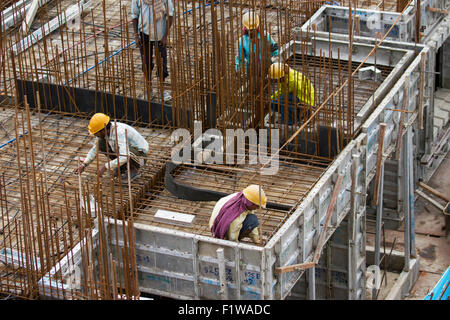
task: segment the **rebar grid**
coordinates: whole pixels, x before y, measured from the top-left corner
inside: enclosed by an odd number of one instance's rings
[[[134,270],[132,235],[134,219],[150,223],[148,213],[158,208],[171,208],[175,211],[198,212],[195,233],[210,235],[207,225],[213,203],[196,203],[176,199],[165,190],[162,180],[163,169],[170,157],[169,134],[173,128],[165,128],[151,144],[152,152],[140,179],[126,186],[115,182],[111,177],[97,178],[95,166],[89,167],[80,184],[79,177],[68,174],[77,164],[79,154],[88,151],[86,121],[78,124],[70,117],[61,123],[64,130],[58,127],[59,120],[50,116],[47,123],[58,128],[31,127],[30,116],[19,110],[14,79],[45,79],[49,82],[64,85],[88,88],[136,98],[147,88],[162,86],[156,78],[146,87],[142,73],[133,70],[139,67],[139,52],[132,50],[127,8],[122,6],[124,0],[112,5],[103,1],[94,1],[94,10],[82,17],[81,30],[77,32],[62,28],[17,56],[10,51],[12,44],[24,37],[18,29],[0,35],[1,61],[0,86],[2,93],[15,97],[14,141],[1,149],[3,172],[1,187],[2,230],[9,230],[2,234],[2,246],[18,251],[22,258],[18,265],[3,263],[0,290],[28,298],[37,297],[37,281],[85,236],[88,240],[85,251],[95,252],[89,234],[93,224],[89,217],[92,212],[100,217],[109,216],[129,222],[128,227],[129,241],[116,256],[122,256],[125,278],[118,286],[116,279],[110,279],[107,270],[94,270],[92,256],[83,260],[85,293],[72,292],[70,296],[80,298],[116,298],[117,286],[125,291],[128,298],[138,295]],[[175,4],[178,15],[190,10],[189,17],[182,17],[172,29],[170,64],[172,75],[170,85],[174,98],[172,104],[184,127],[193,127],[184,117],[185,110],[194,110],[197,119],[205,121],[206,113],[204,107],[211,94],[216,94],[220,129],[262,127],[266,96],[271,88],[262,78],[254,80],[249,72],[240,74],[234,72],[234,43],[240,33],[240,15],[245,10],[252,9],[262,14],[262,29],[272,33],[281,45],[292,39],[291,28],[302,24],[302,20],[314,12],[296,12],[288,5],[292,1],[280,1],[278,7],[264,7],[273,1],[248,1],[244,3],[222,2],[206,6],[205,2],[180,1]],[[325,165],[315,170],[283,157],[286,152],[298,161],[299,152],[285,149],[287,145],[322,121],[327,121],[331,115],[337,115],[342,128],[348,129],[354,115],[359,94],[355,89],[354,75],[366,60],[355,68],[351,59],[352,39],[349,41],[349,60],[341,63],[347,71],[337,78],[329,69],[335,70],[335,63],[320,55],[323,73],[329,81],[325,89],[325,79],[313,84],[324,94],[311,117],[287,136],[287,140],[274,156],[283,154],[278,185],[286,183],[286,189],[278,190],[254,168],[244,168],[245,174],[238,175],[232,167],[220,174],[209,172],[207,168],[194,168],[184,165],[177,173],[177,178],[195,185],[212,184],[217,179],[223,181],[222,187],[232,192],[251,182],[258,181],[276,201],[296,205],[320,177],[333,158],[319,159],[313,155],[308,155],[308,162],[315,159]],[[265,210],[260,216],[265,241],[282,225],[288,215],[274,210]],[[34,24],[38,25],[63,12],[69,1],[52,1],[41,10]],[[105,254],[106,235],[101,235],[97,257],[100,266],[121,267]],[[56,108],[63,114],[87,116],[67,109],[55,100],[48,109]],[[82,210],[80,203],[88,204],[92,194],[99,208]],[[311,68],[303,62],[296,67],[311,78]],[[309,8],[317,2],[309,1],[297,4]],[[56,290],[58,296],[67,297],[65,290]],[[341,95],[343,100],[337,104],[332,101]],[[93,28],[90,32],[85,31],[90,22]],[[138,114],[134,123],[142,123]],[[36,263],[38,256],[41,263],[40,269]],[[352,127],[347,133],[349,138],[353,132]],[[152,137],[144,135],[151,143]],[[196,49],[198,53],[189,59]],[[96,163],[104,161],[100,156]],[[293,177],[292,171],[299,175]]]
[[[32,298],[38,295],[39,287],[36,283],[53,267],[84,237],[89,235],[89,228],[93,227],[90,215],[95,212],[97,218],[102,210],[102,216],[128,221],[129,203],[130,196],[138,198],[160,176],[170,155],[170,130],[145,128],[139,129],[149,143],[150,149],[146,165],[141,171],[142,176],[129,185],[107,176],[100,180],[95,177],[98,166],[90,166],[82,178],[73,174],[73,169],[77,166],[78,158],[89,150],[92,144],[92,139],[87,132],[87,120],[55,114],[47,115],[43,120],[37,115],[24,114],[23,110],[16,109],[13,127],[27,133],[20,138],[16,129],[16,140],[5,145],[0,153],[2,178],[1,184],[2,234],[0,243],[1,257],[4,264],[1,280],[0,292],[8,292],[24,298]],[[85,285],[95,288],[94,292],[85,295],[84,298],[104,298],[106,293],[101,291],[103,283],[101,279],[94,279]],[[22,258],[18,263],[8,263],[9,255],[5,252],[12,252]],[[56,295],[68,295],[66,291],[53,288]],[[88,208],[91,204],[91,195],[99,208]],[[36,125],[32,128],[30,118],[39,119]],[[56,280],[62,281],[61,275],[51,276]],[[86,268],[95,266],[86,261]],[[75,293],[73,297],[81,298],[83,295]],[[107,160],[102,155],[98,161]],[[99,250],[98,255],[105,254]],[[86,269],[86,275],[91,271]],[[133,296],[139,296],[134,291]],[[111,291],[107,296],[111,297]]]

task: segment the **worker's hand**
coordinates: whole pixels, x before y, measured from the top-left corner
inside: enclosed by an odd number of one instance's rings
[[[254,239],[256,238],[252,238],[253,243],[255,243],[257,245],[261,245],[262,243],[262,242],[259,238],[258,236],[258,238]]]
[[[85,163],[81,163],[74,171],[74,173],[78,175],[79,174],[80,174],[85,170],[86,166],[86,164]]]
[[[136,33],[134,34],[135,38],[135,41],[136,47],[141,48],[142,45],[140,37],[138,33]]]
[[[99,177],[103,177],[102,176],[106,170],[106,166],[104,165],[100,167],[98,171],[98,173]]]

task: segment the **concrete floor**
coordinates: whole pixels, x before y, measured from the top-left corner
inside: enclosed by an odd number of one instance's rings
[[[423,299],[439,280],[441,276],[450,264],[450,236],[448,228],[450,227],[450,218],[445,216],[441,211],[424,199],[420,198],[416,200],[416,243],[417,251],[420,257],[420,274],[418,279],[410,294],[405,300],[410,300]],[[427,184],[433,188],[450,197],[450,151],[445,159]],[[441,204],[445,205],[445,201],[438,199]]]
[[[399,278],[400,274],[399,272],[391,271],[387,271],[386,274],[386,278],[383,278],[377,298],[377,300],[383,300],[387,297],[393,286],[397,280]],[[372,300],[372,290],[366,289],[366,299],[368,300]],[[384,272],[383,269],[382,272]]]
[[[408,300],[422,300],[433,288],[450,264],[450,236],[448,232],[445,228],[446,224],[445,220],[446,216],[437,208],[426,200],[420,197],[416,197],[415,206],[415,236],[416,252],[420,258],[419,277],[416,283],[408,296],[403,299]],[[450,151],[427,184],[433,188],[450,197]],[[394,250],[404,252],[404,235],[403,226],[397,230],[385,230],[386,253],[388,254],[395,240]],[[387,286],[383,281],[378,298],[380,300],[385,298],[391,289],[399,275],[396,271],[389,270],[388,266],[387,279]],[[370,232],[368,227],[367,240],[367,244],[371,246],[374,245],[374,232]],[[442,205],[446,205],[444,201],[423,190],[422,191],[437,201]],[[371,293],[367,292],[367,298],[370,299]],[[447,221],[447,228],[450,227],[450,221]]]

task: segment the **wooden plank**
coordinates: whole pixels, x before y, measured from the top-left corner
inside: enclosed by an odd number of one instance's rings
[[[155,221],[165,223],[178,225],[183,226],[192,226],[196,216],[194,215],[187,214],[176,212],[166,210],[158,209],[153,218],[154,220]]]
[[[318,263],[324,242],[328,227],[329,220],[331,219],[332,212],[333,212],[337,197],[339,193],[340,187],[343,179],[343,175],[339,174],[335,185],[327,212],[326,217],[318,242],[315,252],[313,262]]]
[[[306,262],[308,263],[296,264],[288,266],[281,267],[275,268],[275,272],[273,272],[277,275],[288,272],[291,272],[297,270],[303,270],[312,268],[316,266],[316,263],[314,262]]]
[[[442,193],[426,184],[420,181],[418,184],[419,184],[419,186],[425,189],[431,193],[444,200],[448,202],[450,202],[450,197],[448,197]]]
[[[431,7],[427,7],[427,11],[433,12],[434,13],[438,13],[446,15],[450,12],[448,10],[442,9]]]
[[[431,198],[425,194],[421,191],[420,190],[416,190],[416,193],[422,197],[442,211],[444,211],[445,208],[435,200]]]

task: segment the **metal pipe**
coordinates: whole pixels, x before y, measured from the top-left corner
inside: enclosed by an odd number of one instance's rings
[[[409,155],[410,147],[408,139],[412,128],[408,128],[405,133],[403,138],[404,140],[402,146],[403,156],[402,154],[401,168],[403,175],[403,187],[404,221],[404,248],[405,260],[404,271],[409,271],[410,257],[410,205],[409,196],[410,198],[409,189],[409,163],[410,159]]]
[[[409,194],[410,226],[409,230],[410,238],[410,251],[411,257],[416,257],[415,234],[415,222],[414,201],[414,197],[415,183],[413,167],[414,165],[414,161],[412,161],[413,157],[413,152],[411,147],[412,143],[412,134],[408,135],[409,140],[408,143],[410,151],[410,155],[411,157],[409,163]]]
[[[226,278],[226,270],[225,266],[224,249],[220,248],[216,250],[216,251],[218,259],[219,273],[220,291],[221,299],[223,300],[227,300],[228,298],[228,290]]]
[[[382,224],[383,208],[383,200],[384,178],[384,164],[381,164],[380,169],[380,179],[378,191],[379,192],[378,199],[378,203],[376,213],[376,226],[375,241],[374,264],[379,267],[380,265],[380,253],[381,231]],[[372,290],[372,300],[376,300],[378,288],[375,286]]]
[[[307,270],[308,274],[308,299],[311,300],[316,300],[315,283],[315,267],[313,267]]]

